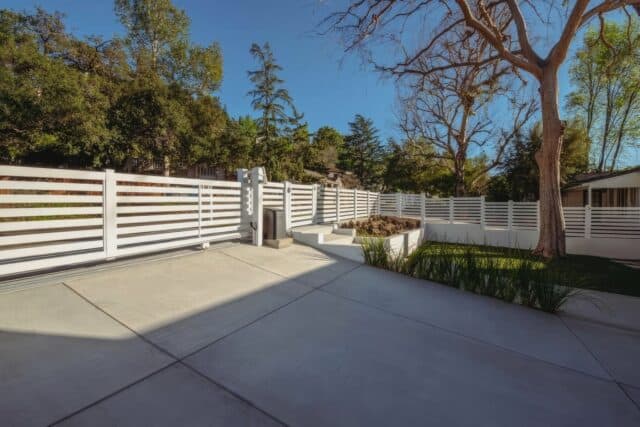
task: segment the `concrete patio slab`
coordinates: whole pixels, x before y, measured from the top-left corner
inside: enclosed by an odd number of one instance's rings
[[[217,251],[206,251],[202,253],[93,274],[83,278],[69,280],[67,284],[99,307],[154,343],[177,357],[182,357],[210,343],[311,290],[303,285],[252,266]],[[249,246],[240,245],[243,249]]]
[[[640,332],[640,298],[631,296],[588,290],[579,290],[577,296],[570,298],[562,308],[561,312],[566,315],[622,328],[631,329]]]
[[[424,322],[470,337],[487,342],[536,358],[604,378],[611,379],[607,373],[559,318],[553,315],[487,297],[483,297],[442,285],[370,267],[364,266],[345,275],[322,289],[328,292],[354,300],[419,321]]]
[[[0,425],[46,425],[72,413],[171,363],[172,359],[137,337],[130,331],[95,308],[63,285],[51,285],[7,294],[0,297]]]
[[[275,426],[280,424],[268,416],[235,397],[216,385],[182,365],[176,364],[145,380],[59,424],[65,426],[166,426],[252,426]]]
[[[620,382],[640,388],[640,332],[633,331],[610,327],[592,322],[569,318],[563,319],[574,333],[580,338],[613,378]]]
[[[630,397],[630,398],[634,400],[634,401],[640,410],[640,388],[636,388],[631,386],[625,385],[622,386]]]
[[[339,276],[361,265],[355,262],[329,255],[310,247],[299,244],[295,244],[287,248],[281,249],[262,248],[245,245],[239,245],[222,250],[225,253],[267,270],[286,277],[295,279],[300,282],[310,286],[316,287],[324,285]]]
[[[452,426],[485,424],[494,426],[587,425],[634,426],[640,424],[640,411],[615,383],[532,359],[494,346],[475,341],[322,292],[316,291],[241,330],[187,359],[187,363],[291,425],[441,425]]]

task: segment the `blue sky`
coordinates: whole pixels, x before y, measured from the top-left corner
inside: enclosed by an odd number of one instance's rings
[[[312,131],[323,125],[329,125],[345,132],[356,112],[372,118],[384,139],[396,134],[393,110],[395,91],[392,81],[384,80],[378,75],[362,66],[360,58],[352,55],[346,56],[334,38],[316,35],[316,26],[336,2],[321,2],[317,0],[275,0],[271,1],[247,0],[230,1],[174,0],[174,4],[185,10],[191,19],[191,37],[200,45],[218,41],[222,47],[224,64],[224,76],[221,89],[217,94],[232,116],[253,114],[246,92],[251,88],[246,73],[255,64],[249,53],[250,43],[269,41],[279,62],[283,67],[282,77],[299,110],[304,113]],[[79,35],[97,34],[107,37],[122,33],[123,29],[113,13],[113,0],[39,0],[5,0],[1,6],[19,10],[32,10],[37,4],[49,11],[57,10],[66,14],[65,22],[69,31]]]
[[[246,71],[256,66],[248,51],[252,42],[270,42],[278,61],[284,68],[282,76],[299,110],[304,113],[312,131],[323,125],[332,126],[344,132],[357,112],[373,119],[384,141],[391,136],[399,137],[394,112],[396,93],[393,80],[383,78],[362,63],[361,58],[354,54],[345,55],[335,37],[317,35],[317,24],[344,2],[336,0],[243,0],[232,1],[173,0],[176,5],[185,10],[191,20],[191,37],[195,42],[205,45],[217,40],[222,47],[224,63],[224,76],[221,89],[217,94],[232,116],[253,114],[246,92],[251,88]],[[56,10],[66,14],[65,22],[69,31],[81,36],[100,35],[107,37],[122,34],[123,30],[114,13],[112,0],[4,0],[2,6],[19,10],[30,10],[39,5],[50,11]],[[561,106],[570,87],[567,74],[568,60],[560,73]],[[541,39],[556,39],[552,30],[541,33]],[[579,45],[580,35],[572,44],[572,51]],[[539,53],[546,54],[544,46]]]

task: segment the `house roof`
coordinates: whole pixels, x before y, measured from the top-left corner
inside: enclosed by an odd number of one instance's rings
[[[564,188],[570,188],[584,185],[585,184],[608,179],[629,174],[637,172],[640,172],[640,165],[621,170],[610,172],[596,172],[580,174],[574,177],[573,180],[566,184]]]

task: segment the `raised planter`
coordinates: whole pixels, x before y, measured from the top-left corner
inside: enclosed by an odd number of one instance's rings
[[[362,244],[364,240],[374,238],[383,239],[385,248],[397,256],[407,256],[415,250],[421,242],[423,237],[423,229],[416,229],[414,230],[410,230],[394,235],[386,237],[376,237],[358,236],[354,237],[354,243]]]

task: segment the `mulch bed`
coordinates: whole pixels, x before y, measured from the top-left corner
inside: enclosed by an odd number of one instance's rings
[[[366,220],[360,221],[351,221],[341,224],[341,228],[349,228],[356,229],[356,234],[359,236],[386,237],[403,232],[420,228],[420,220],[408,218],[403,218],[392,216],[383,216],[375,215]]]

